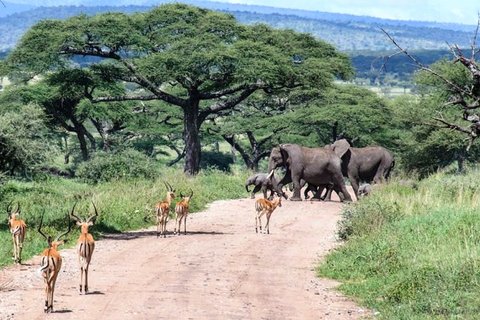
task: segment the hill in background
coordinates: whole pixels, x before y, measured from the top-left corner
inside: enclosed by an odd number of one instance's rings
[[[386,55],[395,48],[379,28],[387,30],[401,45],[409,50],[422,50],[420,60],[427,64],[447,55],[447,43],[457,44],[461,47],[469,47],[477,26],[448,23],[380,19],[372,17],[312,11],[215,2],[199,0],[186,0],[181,2],[229,13],[245,24],[264,23],[276,28],[287,28],[302,32],[307,32],[332,44],[340,50],[346,52],[351,56],[358,75],[363,78],[375,78],[375,69],[379,56]],[[127,13],[140,12],[150,10],[152,6],[173,1],[164,1],[142,0],[144,1],[118,0],[114,7],[111,0],[62,0],[63,6],[55,6],[59,1],[47,0],[38,1],[22,0],[11,0],[4,3],[7,7],[0,10],[0,51],[7,51],[13,48],[24,32],[41,19],[64,19],[82,13],[90,15],[111,11],[119,11]],[[403,80],[410,77],[413,67],[404,57],[398,57],[389,62],[390,70]],[[141,5],[131,5],[132,1]],[[1,15],[11,13],[6,16]]]

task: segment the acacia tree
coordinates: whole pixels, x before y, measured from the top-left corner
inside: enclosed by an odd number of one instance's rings
[[[480,17],[469,49],[463,49],[456,45],[448,45],[454,59],[450,61],[440,61],[430,66],[426,66],[399,44],[396,41],[389,33],[382,29],[392,43],[397,47],[398,51],[393,55],[400,54],[404,54],[417,66],[420,71],[417,76],[417,83],[426,87],[429,92],[436,96],[434,99],[438,99],[438,106],[436,115],[431,117],[433,122],[425,123],[431,126],[457,131],[467,136],[468,144],[463,153],[461,152],[459,158],[459,167],[462,167],[461,163],[477,138],[480,134],[480,115],[477,111],[480,107],[480,67],[476,60],[480,51],[477,47],[476,41],[480,25]],[[466,122],[470,123],[466,128],[464,124]],[[452,109],[445,113],[446,108]]]
[[[224,115],[259,89],[269,92],[281,89],[305,86],[326,87],[335,77],[346,78],[352,74],[352,69],[347,57],[339,53],[330,45],[315,39],[310,35],[287,30],[274,30],[264,25],[244,26],[237,23],[233,16],[181,4],[169,4],[157,7],[148,12],[129,15],[118,13],[107,13],[90,17],[82,15],[65,20],[44,20],[32,27],[24,36],[8,58],[8,64],[16,70],[26,72],[30,77],[59,68],[71,68],[71,58],[82,56],[92,56],[98,58],[88,67],[105,80],[131,83],[135,89],[122,96],[102,95],[93,88],[85,93],[93,103],[133,100],[162,100],[183,110],[185,152],[184,172],[195,175],[199,170],[200,152],[200,128],[205,121],[221,113]]]

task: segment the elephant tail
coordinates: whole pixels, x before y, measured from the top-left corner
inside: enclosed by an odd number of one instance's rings
[[[389,177],[391,172],[393,169],[395,165],[395,161],[396,160],[392,159],[392,162],[390,167],[385,171],[384,176],[385,180],[388,180]]]

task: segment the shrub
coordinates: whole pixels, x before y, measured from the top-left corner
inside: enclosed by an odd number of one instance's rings
[[[91,160],[81,163],[77,169],[76,176],[87,182],[93,183],[106,182],[119,179],[127,178],[143,178],[150,179],[156,177],[158,174],[158,170],[153,161],[142,153],[131,149],[126,150],[114,153],[97,153]]]

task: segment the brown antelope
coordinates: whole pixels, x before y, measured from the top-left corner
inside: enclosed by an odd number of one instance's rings
[[[266,233],[269,234],[269,224],[270,218],[273,212],[277,207],[281,207],[281,197],[278,197],[271,201],[261,198],[257,199],[255,205],[256,211],[256,215],[255,220],[256,224],[255,229],[257,234],[258,232],[258,223],[260,226],[260,234],[262,231],[262,227],[261,218],[265,213],[266,215],[267,221],[264,229],[268,232]]]
[[[46,286],[45,290],[46,296],[44,311],[46,313],[53,312],[53,298],[56,280],[62,264],[62,258],[58,251],[58,246],[64,244],[65,240],[60,240],[60,238],[68,234],[71,230],[72,224],[70,223],[67,215],[68,230],[65,232],[57,236],[53,242],[51,236],[47,236],[41,231],[45,210],[42,214],[39,226],[38,231],[46,240],[48,244],[48,248],[41,253],[41,263],[40,272],[44,279]],[[75,205],[72,210],[73,213]]]
[[[155,208],[157,227],[157,238],[161,233],[165,239],[166,235],[166,226],[168,221],[170,209],[171,202],[175,197],[175,191],[169,183],[165,182],[164,183],[167,189],[166,197],[163,201],[156,204]]]
[[[183,199],[177,203],[175,207],[176,218],[174,234],[177,234],[177,224],[178,226],[178,234],[179,236],[181,232],[181,228],[182,218],[184,222],[184,233],[186,236],[186,222],[187,216],[189,212],[189,203],[193,195],[193,190],[191,190],[191,192],[189,196],[185,196],[180,193],[180,197]]]
[[[25,220],[17,219],[17,215],[21,214],[19,202],[17,205],[17,209],[15,211],[11,211],[11,206],[13,201],[7,206],[8,222],[9,228],[12,235],[13,247],[13,258],[16,263],[21,264],[21,256],[23,245],[24,240],[26,233],[26,225],[24,221]]]
[[[96,214],[91,215],[88,219],[84,220],[75,215],[73,209],[70,216],[76,223],[76,225],[81,227],[81,233],[77,241],[77,247],[78,259],[81,273],[79,289],[79,293],[82,294],[82,290],[86,295],[88,292],[88,270],[92,255],[94,250],[95,244],[93,237],[89,232],[89,227],[93,225],[98,215],[97,209],[94,203],[92,202]]]

